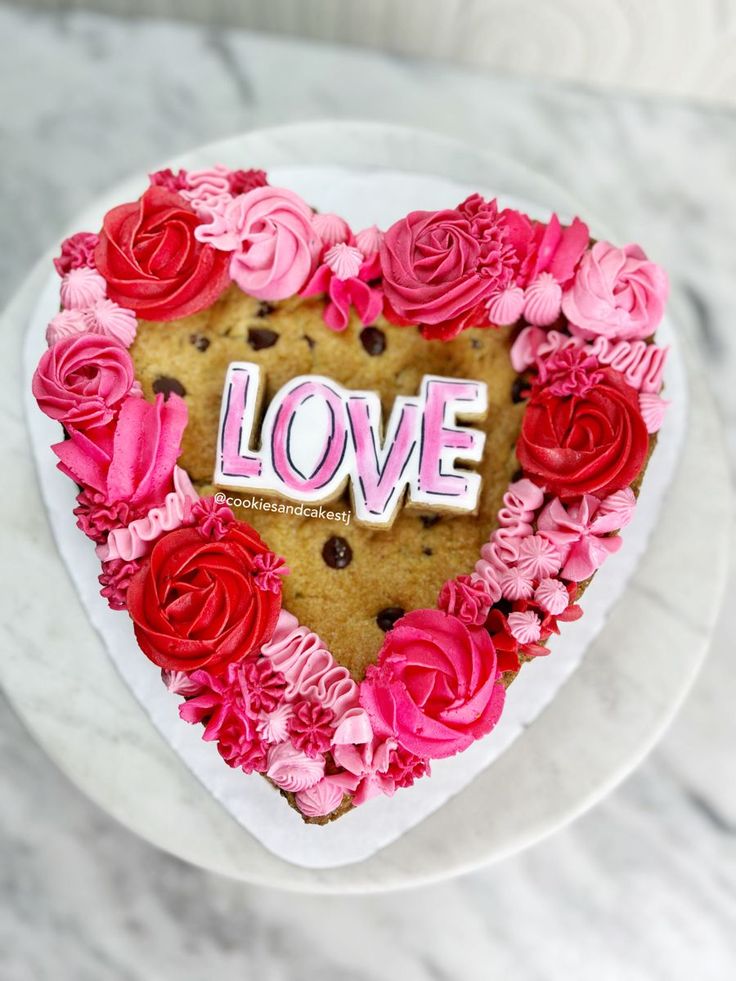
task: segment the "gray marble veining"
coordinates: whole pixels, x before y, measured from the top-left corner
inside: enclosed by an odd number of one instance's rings
[[[736,918],[736,782],[733,778],[734,738],[732,639],[727,610],[705,670],[672,730],[643,767],[603,804],[558,836],[492,869],[443,885],[386,897],[309,899],[250,888],[200,872],[156,851],[110,821],[64,780],[6,709],[0,717],[0,975],[4,981],[266,977],[427,978],[612,979],[726,979],[736,972],[732,935]],[[732,462],[736,462],[736,335],[731,324],[736,257],[732,245],[736,200],[736,115],[667,103],[595,96],[578,89],[530,84],[335,48],[166,24],[139,24],[81,15],[26,15],[0,7],[0,214],[0,296],[9,297],[27,267],[92,195],[129,172],[202,142],[255,126],[309,118],[372,118],[424,126],[481,142],[544,171],[573,188],[582,205],[646,248],[672,272],[677,313],[696,324],[726,424]]]

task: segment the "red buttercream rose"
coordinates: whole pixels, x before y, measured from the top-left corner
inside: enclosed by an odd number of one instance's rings
[[[508,241],[510,233],[505,216],[499,216],[495,201],[487,202],[475,194],[456,208],[434,212],[415,211],[394,224],[385,234],[381,247],[381,263],[385,296],[389,306],[388,313],[397,323],[423,324],[423,333],[430,338],[450,339],[468,326],[488,324],[486,305],[490,295],[508,285],[519,263],[514,242]]]
[[[565,500],[587,494],[604,496],[630,485],[640,472],[648,451],[649,437],[639,407],[637,392],[627,384],[616,370],[608,368],[597,372],[599,379],[584,395],[558,396],[543,388],[534,392],[527,406],[517,447],[517,457],[525,473],[533,477],[551,493]]]
[[[454,616],[439,610],[414,610],[400,619],[387,635],[377,663],[370,667],[360,688],[360,703],[367,711],[376,735],[396,738],[400,747],[424,759],[448,757],[467,748],[471,743],[489,732],[499,718],[504,702],[505,689],[499,680],[495,649],[488,632],[482,627],[467,626]]]
[[[122,306],[133,310],[139,317],[151,320],[171,320],[192,314],[208,307],[219,297],[229,282],[228,266],[229,255],[197,241],[193,233],[200,221],[192,209],[178,194],[159,186],[151,186],[137,201],[117,206],[105,215],[99,242],[95,250],[95,265],[108,284],[108,296]]]
[[[272,636],[281,607],[281,593],[258,589],[254,559],[269,550],[256,532],[244,522],[234,522],[225,536],[216,540],[207,540],[194,528],[179,529],[161,537],[153,548],[149,559],[129,584],[127,603],[139,645],[148,658],[164,669],[189,671],[202,667],[214,672],[230,663],[240,661],[256,650]]]

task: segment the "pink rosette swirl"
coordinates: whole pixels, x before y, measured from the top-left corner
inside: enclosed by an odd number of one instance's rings
[[[304,816],[314,818],[326,816],[338,808],[342,802],[344,793],[343,788],[330,777],[326,776],[317,783],[295,795],[295,801],[300,811]]]
[[[233,252],[230,264],[230,277],[243,291],[258,299],[271,301],[285,299],[299,292],[314,269],[321,243],[312,223],[312,210],[298,195],[286,189],[264,186],[237,197],[219,213],[213,216],[212,222],[196,229],[195,238],[218,249]]]
[[[82,430],[106,424],[112,420],[122,400],[130,393],[135,381],[133,362],[126,348],[115,339],[86,332],[59,338],[42,356],[33,378],[32,390],[42,412],[64,424]]]
[[[322,756],[311,757],[287,742],[282,742],[272,747],[268,753],[266,774],[271,781],[282,790],[294,793],[300,793],[310,788],[316,784],[323,778],[325,770],[325,762]]]
[[[484,628],[467,626],[454,616],[436,610],[415,610],[400,619],[387,635],[377,663],[369,668],[360,689],[360,699],[377,735],[396,738],[399,746],[425,759],[449,757],[465,749],[492,729],[500,716],[504,702],[505,689],[499,678],[494,644]]]
[[[571,332],[587,339],[600,335],[612,339],[643,339],[652,335],[661,321],[668,292],[668,279],[664,269],[649,260],[640,247],[632,244],[617,248],[607,242],[598,242],[583,257],[573,282],[562,298],[562,311],[569,320]]]

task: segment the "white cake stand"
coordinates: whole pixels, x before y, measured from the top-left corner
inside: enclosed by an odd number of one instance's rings
[[[297,890],[321,892],[369,892],[420,884],[467,871],[511,854],[543,838],[591,807],[637,766],[669,724],[693,681],[707,649],[725,581],[731,513],[730,486],[717,418],[693,352],[685,339],[691,407],[680,461],[647,553],[582,664],[551,704],[499,760],[442,808],[391,845],[363,862],[328,870],[301,869],[274,857],[229,816],[164,742],[113,667],[83,611],[52,541],[27,445],[18,377],[23,330],[50,267],[47,255],[28,278],[2,317],[5,356],[0,367],[1,418],[6,462],[0,579],[6,648],[0,661],[0,684],[29,729],[64,772],[101,807],[148,841],[194,864],[250,882]],[[430,134],[379,125],[324,122],[262,131],[202,148],[174,162],[189,169],[216,161],[238,165],[247,160],[266,168],[296,163],[374,166],[428,172],[496,188],[571,213],[576,205],[558,186],[512,162]],[[107,207],[139,192],[139,181],[113,190],[104,202]]]

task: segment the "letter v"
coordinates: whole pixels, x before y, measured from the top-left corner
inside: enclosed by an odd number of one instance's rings
[[[381,447],[382,411],[379,396],[370,392],[353,392],[348,396],[347,409],[354,451],[354,456],[351,488],[356,519],[371,524],[389,526],[393,521],[404,490],[417,468],[417,448],[421,409],[418,399],[400,397],[396,399],[390,417],[385,438]]]

